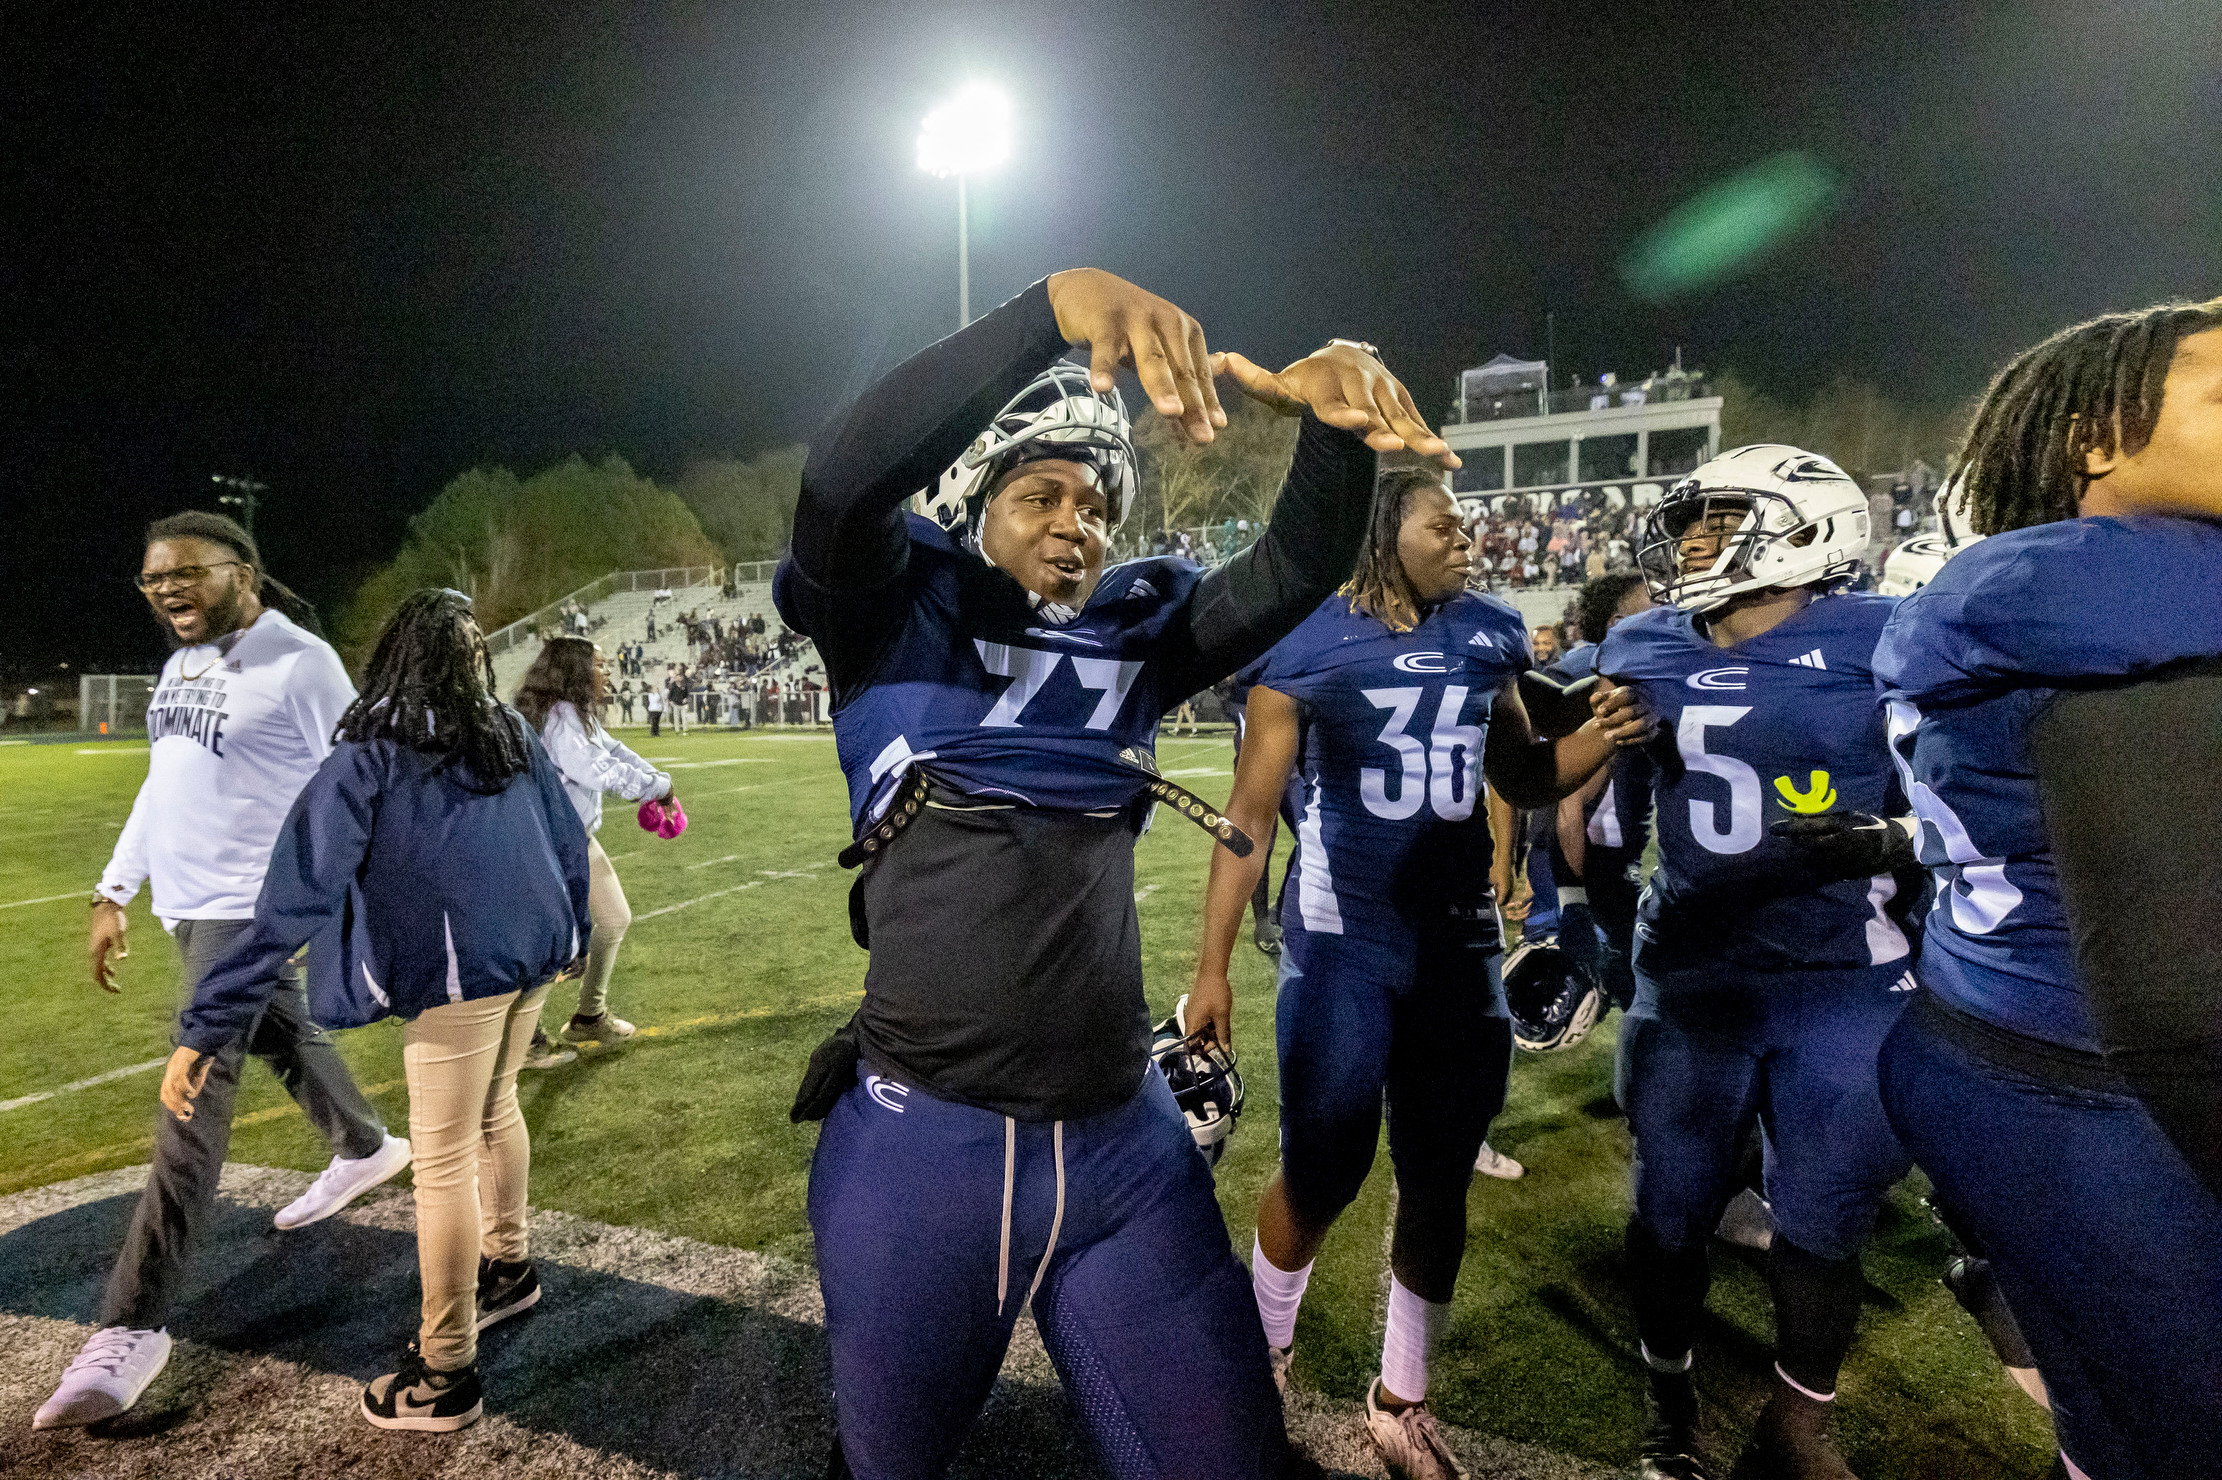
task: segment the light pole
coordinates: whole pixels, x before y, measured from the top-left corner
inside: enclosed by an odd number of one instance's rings
[[[960,329],[970,323],[968,253],[967,176],[1002,164],[1010,151],[1010,102],[998,89],[976,82],[961,89],[952,100],[925,116],[917,142],[917,161],[921,169],[939,178],[956,177],[958,192]]]
[[[254,517],[258,500],[256,496],[267,489],[267,485],[249,476],[211,475],[212,483],[232,491],[219,496],[219,503],[240,510],[242,526],[250,539],[254,538]]]

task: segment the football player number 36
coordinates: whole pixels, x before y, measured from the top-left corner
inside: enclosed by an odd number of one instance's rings
[[[1707,752],[1705,730],[1730,726],[1750,712],[1750,706],[1689,705],[1682,711],[1676,738],[1682,761],[1689,770],[1715,776],[1727,784],[1729,795],[1725,821],[1718,801],[1694,798],[1688,803],[1692,833],[1700,845],[1717,854],[1738,854],[1756,847],[1762,835],[1763,793],[1759,776],[1750,765],[1729,755]]]
[[[1386,768],[1361,768],[1360,796],[1368,811],[1387,820],[1404,820],[1416,815],[1424,803],[1443,821],[1460,821],[1472,816],[1480,786],[1484,726],[1458,723],[1470,689],[1465,685],[1445,685],[1435,710],[1430,738],[1425,742],[1407,732],[1427,692],[1421,687],[1364,690],[1365,699],[1391,714],[1378,739],[1398,753],[1400,775],[1392,797]]]

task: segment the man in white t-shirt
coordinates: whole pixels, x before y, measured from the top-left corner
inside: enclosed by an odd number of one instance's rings
[[[150,770],[95,893],[88,955],[96,985],[115,993],[112,958],[126,955],[126,904],[151,880],[154,912],[176,939],[184,961],[183,1003],[235,939],[248,930],[278,830],[297,796],[332,748],[332,733],[355,690],[332,648],[287,613],[315,622],[312,609],[264,573],[251,537],[222,516],[189,511],[150,526],[139,583],[173,647],[149,704]],[[211,1056],[192,1120],[158,1113],[151,1172],[102,1299],[98,1330],[33,1421],[36,1429],[91,1423],[127,1410],[166,1362],[172,1341],[164,1328],[196,1238],[214,1205],[241,1070],[248,1053],[264,1059],[337,1154],[307,1193],[276,1215],[283,1230],[325,1218],[410,1163],[410,1142],[389,1135],[322,1031],[310,1020],[304,989],[296,973],[278,986],[263,1017],[246,1037]]]

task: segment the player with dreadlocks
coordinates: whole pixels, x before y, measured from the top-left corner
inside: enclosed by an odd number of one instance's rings
[[[361,694],[340,720],[337,745],[288,814],[250,928],[197,986],[164,1077],[162,1099],[178,1122],[191,1125],[208,1058],[252,1029],[280,964],[308,946],[309,1000],[315,1020],[342,1029],[398,1015],[415,1157],[414,1189],[422,1296],[419,1332],[396,1371],[372,1380],[361,1393],[363,1416],[378,1428],[450,1432],[481,1416],[476,1332],[532,1308],[541,1294],[527,1245],[526,1204],[531,1149],[514,1085],[550,981],[580,957],[590,928],[587,836],[557,768],[524,718],[495,699],[491,663],[467,596],[442,589],[408,596],[379,640]]]
[[[1539,743],[1514,682],[1532,664],[1521,614],[1502,600],[1466,590],[1472,544],[1455,502],[1434,469],[1409,467],[1382,476],[1353,577],[1265,656],[1249,695],[1246,737],[1226,815],[1248,833],[1264,836],[1296,775],[1297,861],[1284,898],[1276,1029],[1281,1091],[1281,1170],[1262,1197],[1251,1266],[1253,1294],[1278,1375],[1285,1383],[1299,1306],[1320,1244],[1370,1172],[1386,1099],[1398,1193],[1381,1372],[1366,1392],[1367,1432],[1397,1480],[1443,1480],[1463,1474],[1425,1406],[1432,1353],[1446,1326],[1465,1244],[1467,1190],[1491,1120],[1503,1106],[1513,1042],[1504,991],[1482,775],[1518,806],[1547,806],[1578,788],[1622,747],[1646,740],[1652,724],[1630,692],[1602,684],[1593,716],[1567,737]],[[1188,1021],[1232,1044],[1229,961],[1244,906],[1267,860],[1214,850]]]
[[[286,811],[331,748],[333,726],[355,693],[338,657],[318,633],[314,610],[270,576],[251,537],[222,515],[189,510],[157,521],[147,529],[137,583],[172,649],[149,702],[149,769],[93,898],[89,948],[92,977],[104,991],[118,992],[114,962],[127,955],[127,908],[143,883],[151,883],[153,912],[178,943],[186,995],[247,926]],[[311,1189],[276,1215],[276,1227],[289,1230],[331,1215],[409,1164],[409,1141],[391,1136],[311,1017],[295,973],[281,961],[273,969],[268,1006],[250,1036],[230,1042],[209,1066],[203,1115],[190,1126],[158,1118],[150,1172],[101,1301],[98,1328],[33,1421],[38,1428],[88,1424],[128,1410],[169,1359],[168,1314],[198,1233],[214,1204],[242,1068],[250,1053],[270,1066],[335,1153]]]
[[[2065,1468],[2096,1480],[2142,1480],[2222,1473],[2222,1203],[2198,1171],[2215,1166],[2222,1129],[2215,1046],[2222,1036],[2214,833],[2222,824],[2214,749],[2222,626],[2222,300],[2109,315],[2065,330],[2013,360],[1989,389],[1956,462],[1978,535],[1891,616],[1875,659],[1894,747],[1919,819],[1919,849],[1939,888],[1920,959],[1921,993],[1882,1048],[1882,1094],[1896,1130],[1952,1215],[1987,1253],[2049,1388]]]

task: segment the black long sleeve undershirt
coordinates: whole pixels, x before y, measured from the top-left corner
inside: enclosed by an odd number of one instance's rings
[[[2222,664],[2211,663],[2125,687],[2060,695],[2031,728],[2033,757],[2079,970],[2106,1055],[2216,1197],[2222,1197],[2222,747]]]
[[[906,603],[885,598],[907,568],[909,544],[903,506],[956,459],[1009,399],[1065,351],[1044,279],[984,317],[906,360],[844,410],[816,439],[803,473],[791,551],[792,572],[801,578],[796,624],[818,643],[838,704],[865,681],[906,617]],[[1266,531],[1255,544],[1198,583],[1166,693],[1197,691],[1261,655],[1349,577],[1368,520],[1376,458],[1360,437],[1329,427],[1308,414],[1302,420],[1295,456]]]

